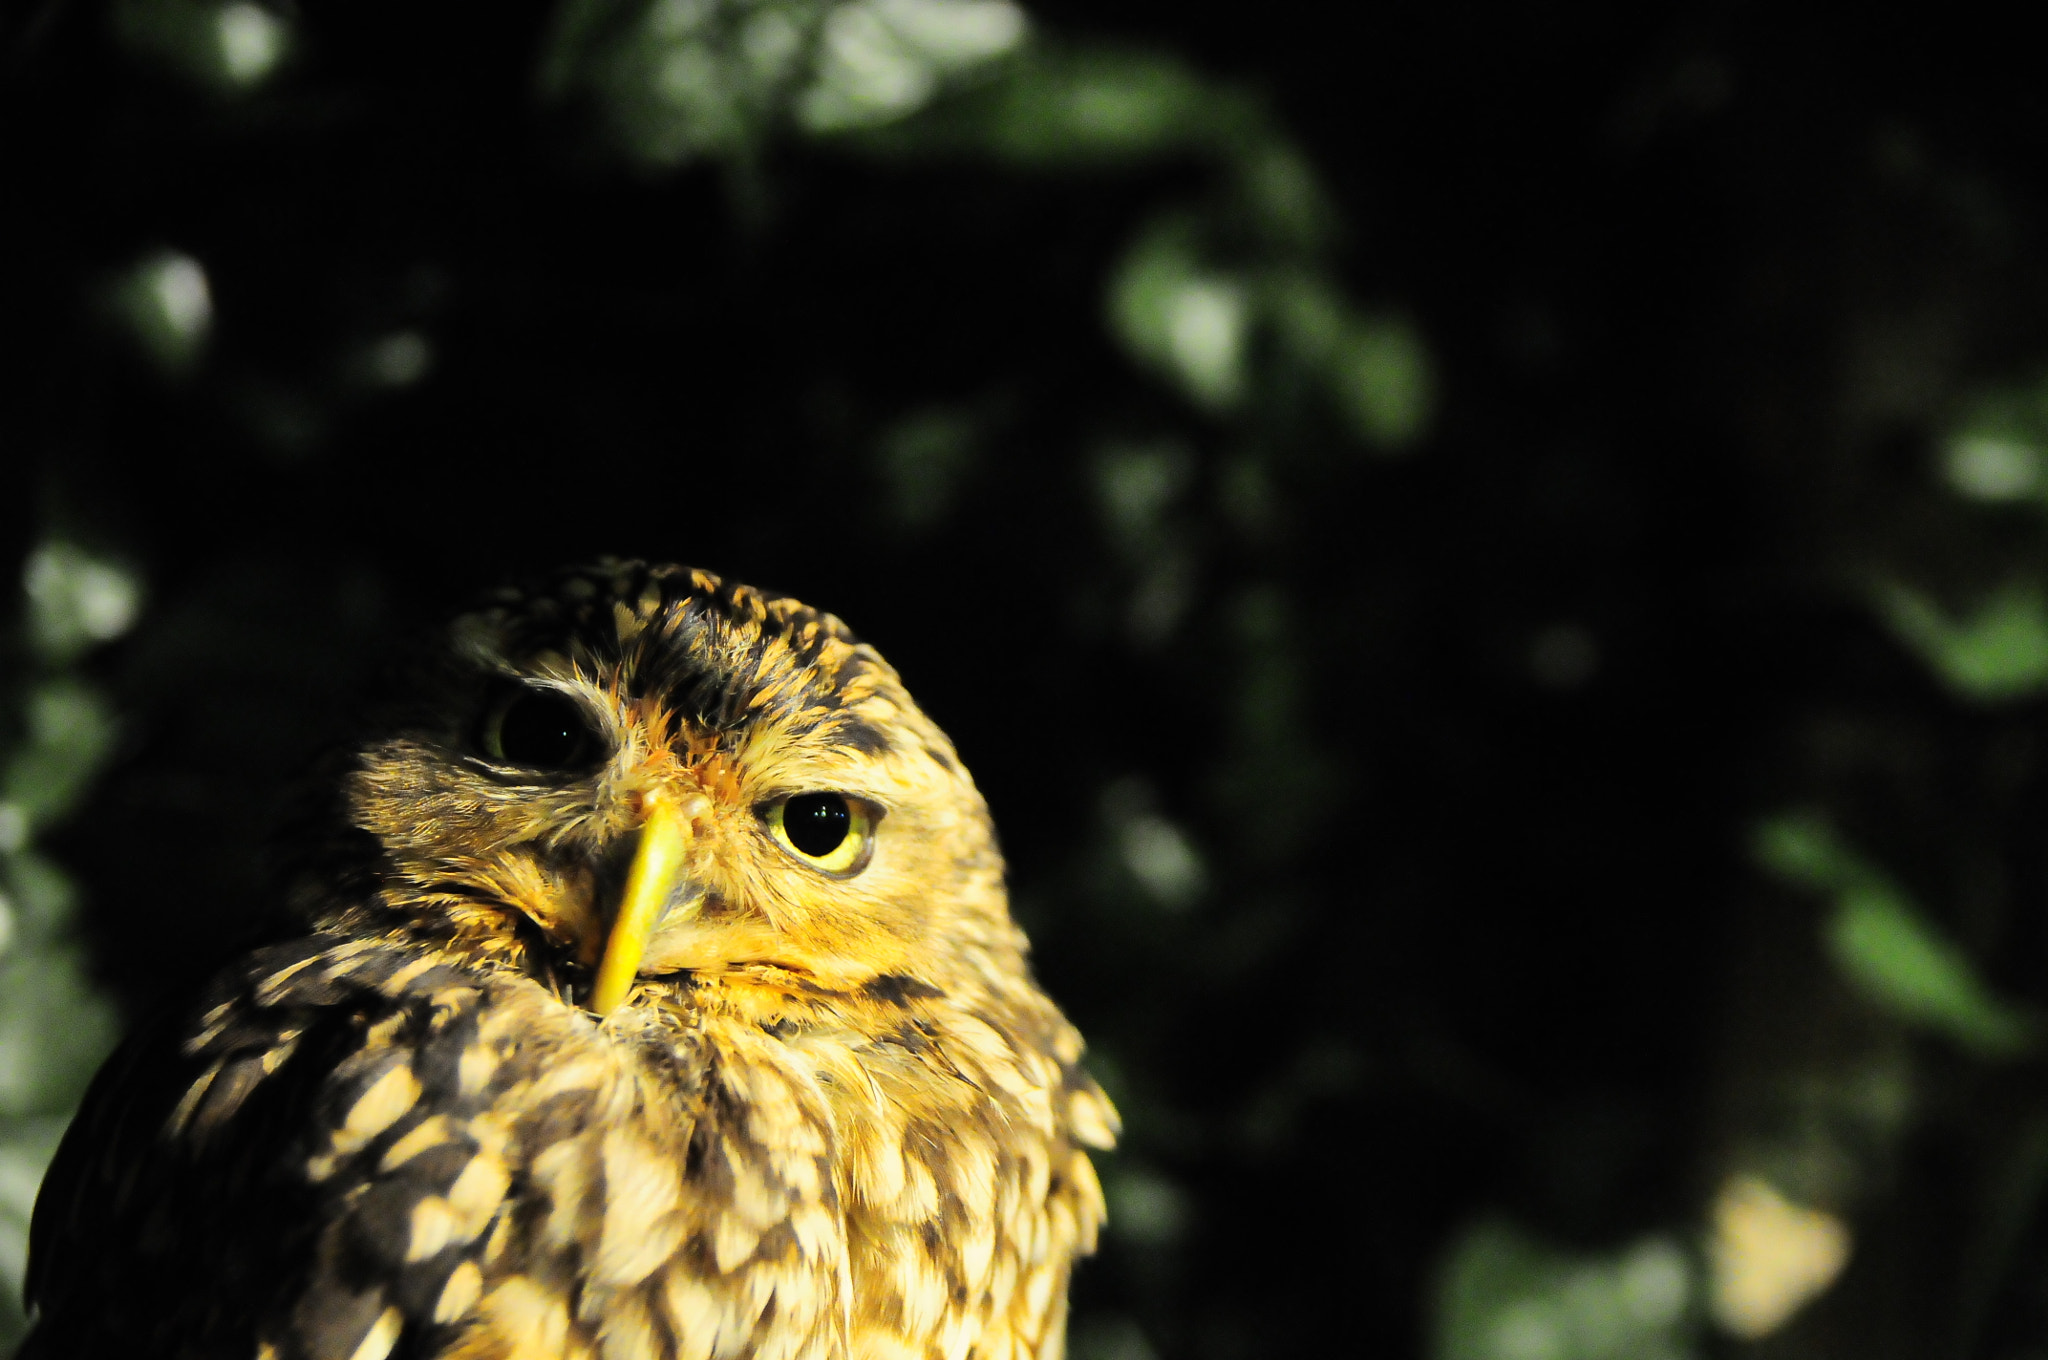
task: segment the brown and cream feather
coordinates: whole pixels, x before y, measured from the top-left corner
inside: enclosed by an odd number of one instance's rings
[[[35,1319],[23,1360],[138,1356],[278,1360],[739,1360],[1058,1360],[1071,1264],[1093,1247],[1104,1207],[1085,1149],[1111,1145],[1115,1112],[1081,1066],[1081,1039],[1031,979],[985,806],[946,737],[917,709],[888,665],[828,614],[682,568],[606,562],[462,619],[405,709],[361,746],[337,792],[334,849],[296,888],[299,934],[238,962],[181,1021],[138,1033],[101,1075],[60,1152],[36,1209],[28,1292]],[[594,1015],[591,978],[629,858],[655,803],[677,810],[693,897],[655,922],[623,1004]],[[595,746],[585,765],[544,776],[504,766],[476,737],[506,693],[559,695],[586,718]],[[864,862],[853,872],[824,872],[772,835],[766,811],[820,789],[872,810]]]

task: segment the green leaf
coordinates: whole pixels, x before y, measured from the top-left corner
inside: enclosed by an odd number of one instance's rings
[[[117,729],[112,707],[96,689],[76,680],[60,679],[46,682],[31,693],[27,707],[29,740],[0,771],[0,801],[20,811],[33,829],[58,821],[73,809],[112,752]]]
[[[1696,1290],[1695,1269],[1685,1253],[1667,1237],[1652,1237],[1609,1255],[1577,1254],[1549,1246],[1512,1224],[1492,1219],[1471,1227],[1454,1242],[1441,1269],[1434,1310],[1434,1360],[1680,1360],[1694,1352],[1691,1302]]]
[[[1785,880],[1810,888],[1832,891],[1843,890],[1865,879],[1872,871],[1840,839],[1831,827],[1813,816],[1794,814],[1771,819],[1760,826],[1753,840],[1754,853],[1761,864]]]
[[[1271,324],[1279,343],[1313,374],[1345,423],[1366,443],[1390,450],[1406,447],[1425,434],[1434,408],[1434,379],[1428,351],[1410,324],[1391,316],[1366,316],[1353,309],[1332,280],[1317,271],[1288,269],[1270,284],[1265,297]]]
[[[1204,264],[1194,244],[1191,225],[1177,219],[1164,222],[1143,236],[1118,269],[1112,282],[1109,311],[1112,329],[1132,355],[1180,387],[1198,405],[1218,412],[1233,409],[1243,401],[1248,384],[1247,353],[1252,301],[1242,279]]]
[[[134,264],[113,288],[113,308],[126,323],[134,340],[165,374],[176,376],[188,375],[202,358],[214,323],[214,305],[210,281],[204,266],[190,255],[169,250],[158,252]]]
[[[1405,448],[1426,433],[1434,402],[1433,382],[1427,350],[1411,326],[1395,317],[1357,318],[1349,325],[1329,370],[1328,380],[1333,398],[1353,429],[1367,442],[1391,449]]]
[[[1883,884],[1868,883],[1841,894],[1826,937],[1833,957],[1846,978],[1871,1000],[1903,1019],[1947,1035],[1969,1050],[1988,1057],[2012,1056],[2030,1045],[2035,1031],[2031,1019],[1993,994],[1978,977],[1967,956],[1920,915],[1903,895]]]
[[[76,885],[54,862],[31,850],[22,850],[0,859],[0,887],[9,917],[9,941],[2,953],[40,948],[70,927],[78,901]]]
[[[1988,702],[2022,697],[2048,690],[2048,602],[2038,584],[2015,582],[1996,591],[1965,617],[1951,617],[1928,596],[1910,587],[1895,584],[1879,592],[1879,608],[1896,635],[1921,657],[1950,689],[1969,701]]]
[[[192,0],[128,0],[114,8],[115,30],[123,40],[192,81],[223,94],[235,94],[256,88],[272,76],[291,52],[292,34],[289,22],[273,10],[244,0],[227,3],[196,3]]]
[[[27,1321],[18,1310],[26,1264],[29,1229],[35,1196],[67,1122],[63,1117],[28,1120],[0,1121],[0,1346],[11,1346],[18,1341]]]
[[[1014,50],[1028,31],[1023,13],[1009,0],[852,0],[835,8],[825,22],[813,79],[796,106],[801,125],[813,132],[832,132],[878,126],[897,121],[929,102],[945,80]]]
[[[93,991],[74,952],[48,949],[32,954],[13,954],[0,962],[0,1118],[60,1113],[70,1109],[81,1095],[97,1065],[111,1049],[118,1029],[111,1005]]]
[[[585,95],[593,100],[623,151],[649,165],[669,167],[706,157],[745,157],[754,153],[796,96],[832,6],[824,0],[570,0],[561,9],[541,64],[540,85],[549,96]]]
[[[142,588],[134,574],[111,561],[94,556],[75,545],[57,539],[40,545],[29,557],[23,573],[23,586],[29,601],[29,636],[45,662],[61,665],[73,660],[92,646],[118,638],[133,625],[142,604]]]
[[[757,155],[773,133],[791,123],[813,134],[848,134],[895,124],[924,107],[951,82],[1015,50],[1025,39],[1029,24],[1013,0],[571,0],[563,8],[541,64],[540,87],[549,97],[591,96],[625,152],[651,165],[669,167],[712,156],[744,162]]]
[[[2025,1012],[1998,997],[1978,976],[1967,955],[1928,921],[1903,890],[1816,817],[1794,814],[1771,819],[1758,828],[1752,847],[1760,864],[1783,880],[1834,897],[1834,909],[1826,928],[1826,947],[1844,979],[1868,1000],[1902,1020],[1943,1034],[1982,1057],[2006,1057],[2024,1050],[2032,1041],[2036,1024]]]
[[[1270,140],[1260,107],[1244,95],[1206,80],[1182,61],[1161,54],[1098,48],[1064,49],[1037,42],[994,69],[989,78],[931,106],[924,114],[863,140],[870,149],[887,152],[944,152],[989,156],[1018,165],[1044,168],[1123,163],[1261,145]],[[1302,188],[1277,181],[1264,187],[1283,214],[1304,211],[1308,205],[1288,200]],[[1286,167],[1270,167],[1271,174],[1284,174]]]
[[[1941,471],[1954,492],[1968,499],[1989,502],[2048,501],[2048,373],[2030,380],[1986,391],[1974,399],[1943,440]]]

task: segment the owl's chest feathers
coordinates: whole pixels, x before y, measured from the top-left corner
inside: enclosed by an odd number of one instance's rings
[[[260,960],[242,997],[215,1009],[185,1051],[208,1065],[166,1130],[194,1144],[227,1147],[247,1095],[311,1056],[297,1035],[337,1006],[369,1008],[351,1050],[317,1085],[321,1123],[298,1153],[301,1183],[325,1205],[308,1287],[288,1331],[343,1311],[391,1334],[442,1336],[422,1353],[474,1360],[676,1360],[717,1355],[772,1360],[1019,1360],[1057,1354],[1070,1261],[1091,1246],[1101,1202],[1085,1157],[1069,1140],[1064,1067],[1029,1031],[929,997],[812,995],[738,982],[663,989],[600,1024],[529,979],[431,964],[415,952],[354,943]]]
[[[1010,1354],[1018,1342],[1035,1353],[1051,1322],[1053,1274],[1062,1283],[1075,1240],[1056,1240],[1063,1191],[1057,1171],[1071,1154],[1055,1111],[1060,1066],[1031,1043],[971,1011],[923,998],[819,998],[738,983],[699,996],[694,1026],[703,1037],[709,1082],[699,1118],[749,1130],[757,1146],[826,1144],[829,1196],[844,1235],[849,1350],[854,1356]]]

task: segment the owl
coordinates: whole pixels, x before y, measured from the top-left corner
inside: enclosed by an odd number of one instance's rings
[[[25,1360],[740,1360],[1059,1360],[1071,1266],[1094,1246],[1105,1207],[1086,1149],[1113,1145],[1115,1110],[1081,1066],[1081,1038],[1032,979],[986,807],[948,738],[916,707],[891,668],[832,615],[686,567],[604,562],[501,597],[456,623],[389,712],[324,785],[323,825],[287,898],[291,930],[227,968],[195,1006],[138,1032],[98,1075],[48,1174],[33,1216]]]

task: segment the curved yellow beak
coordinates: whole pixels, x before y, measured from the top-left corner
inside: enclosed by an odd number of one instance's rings
[[[635,980],[654,929],[681,893],[693,832],[691,822],[667,799],[650,799],[624,892],[597,971],[589,1008],[602,1017],[623,1003]]]

